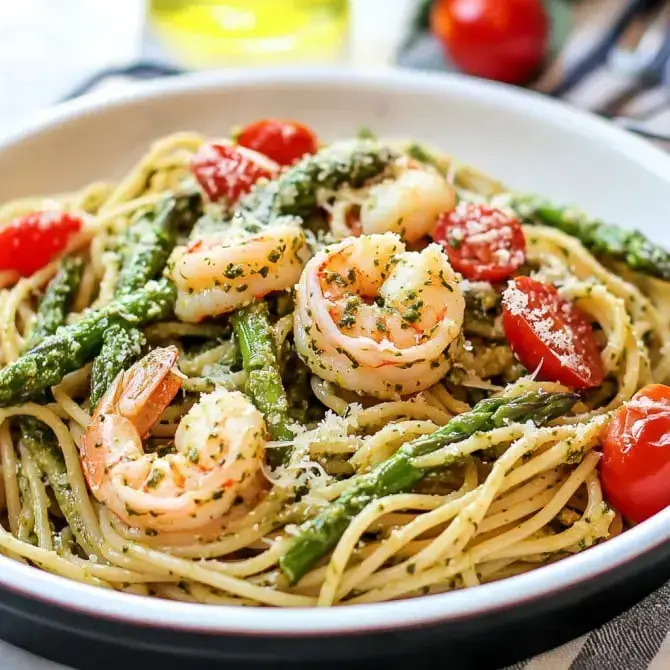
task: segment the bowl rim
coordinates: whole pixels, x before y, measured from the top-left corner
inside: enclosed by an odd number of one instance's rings
[[[307,617],[304,608],[283,609],[212,606],[168,601],[111,591],[69,580],[0,555],[0,586],[24,597],[84,615],[141,626],[204,633],[282,637],[356,634],[403,629],[451,621],[461,621],[554,596],[640,558],[670,541],[670,508],[621,535],[581,553],[535,571],[471,589],[399,601],[344,607],[310,609]],[[129,87],[112,96],[95,94],[61,104],[37,116],[33,121],[0,139],[0,153],[66,124],[110,108],[128,108],[165,95],[179,95],[217,90],[291,86],[316,87],[326,84],[353,93],[360,89],[400,90],[408,94],[433,92],[437,97],[451,93],[517,110],[563,127],[568,132],[588,136],[592,141],[603,142],[670,183],[670,157],[658,148],[604,120],[533,92],[454,74],[419,73],[396,70],[352,70],[336,68],[299,68],[291,69],[236,70],[189,74]]]

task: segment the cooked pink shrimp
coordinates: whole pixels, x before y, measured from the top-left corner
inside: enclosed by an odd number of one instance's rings
[[[446,349],[460,332],[464,310],[464,298],[447,258],[438,245],[431,244],[421,252],[407,252],[397,235],[386,233],[347,239],[316,254],[306,266],[297,289],[294,335],[297,350],[314,374],[349,390],[382,398],[391,398],[423,390],[441,378],[451,365]]]
[[[263,417],[243,394],[220,389],[202,397],[182,419],[175,435],[175,452],[162,456],[144,452],[142,442],[181,387],[181,379],[173,370],[178,354],[176,347],[155,349],[128,370],[119,374],[114,383],[102,399],[82,440],[82,464],[90,488],[96,498],[129,525],[162,532],[190,530],[203,527],[231,512],[234,506],[246,504],[248,486],[255,487],[264,456],[264,438],[266,431]]]
[[[254,234],[235,228],[198,238],[180,255],[172,262],[172,277],[178,290],[175,312],[182,321],[197,322],[207,317],[220,315],[232,311],[272,292],[290,289],[297,282],[309,252],[305,235],[300,226],[289,223],[266,228]]]
[[[439,215],[452,210],[455,205],[455,191],[443,175],[436,171],[421,166],[411,167],[403,166],[397,170],[397,176],[349,194],[350,200],[343,199],[331,206],[330,231],[339,239],[354,235],[378,234],[386,232],[398,233],[405,242],[414,242],[431,233],[435,226]]]

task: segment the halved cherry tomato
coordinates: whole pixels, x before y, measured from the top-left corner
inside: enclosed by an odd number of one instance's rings
[[[593,329],[586,315],[571,302],[561,297],[555,287],[524,276],[513,279],[503,294],[503,326],[511,348],[522,364],[530,371],[537,371],[537,377],[542,380],[559,382],[572,388],[583,389],[599,385],[604,379],[604,369]]]
[[[453,267],[467,279],[497,282],[509,277],[525,262],[525,240],[522,228],[518,220],[498,209],[483,205],[463,203],[451,212],[443,214],[439,219],[433,235],[435,240],[443,245]]]
[[[318,139],[314,132],[302,124],[292,121],[284,121],[273,119],[268,119],[254,122],[243,129],[237,139],[240,145],[254,150],[264,154],[283,166],[292,164],[306,155],[315,153],[318,149]]]
[[[29,276],[46,265],[64,251],[73,235],[79,232],[83,225],[82,219],[70,213],[59,211],[44,211],[31,213],[15,219],[0,229],[0,270],[10,270],[18,272],[22,276]]]
[[[550,23],[542,0],[437,0],[432,9],[431,20],[432,29],[453,62],[467,74],[510,83],[522,84],[527,82],[539,69],[547,53],[550,31]]]
[[[210,200],[215,202],[225,198],[229,204],[234,204],[240,196],[250,191],[253,185],[261,178],[271,179],[278,173],[279,167],[275,162],[254,151],[225,144],[212,144],[203,144],[196,153],[191,162],[191,170]]]
[[[616,411],[606,431],[603,443],[603,456],[600,466],[601,480],[606,497],[625,517],[634,522],[641,522],[670,505],[670,386],[654,384],[642,389],[626,404]]]

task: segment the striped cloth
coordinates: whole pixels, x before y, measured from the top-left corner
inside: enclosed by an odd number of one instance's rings
[[[565,101],[583,109],[608,116],[625,116],[643,121],[648,129],[664,135],[670,134],[670,110],[666,85],[647,76],[644,85],[636,74],[622,65],[623,59],[609,58],[563,96]],[[553,54],[546,67],[532,86],[539,92],[550,92],[562,80],[566,70],[584,57],[600,39],[631,0],[551,0],[553,24]],[[452,69],[437,41],[426,33],[419,33],[404,41],[396,54],[395,64],[410,69],[440,71]],[[663,11],[643,26],[635,24],[633,32],[645,35],[644,43],[649,46],[659,44],[664,36],[670,19],[670,2],[666,2]],[[652,49],[645,57],[649,60],[663,56]],[[661,148],[670,150],[670,143],[660,143]],[[616,68],[614,62],[620,63]]]
[[[670,666],[670,582],[633,608],[599,628],[562,646],[528,660],[509,666],[504,670],[667,670]]]

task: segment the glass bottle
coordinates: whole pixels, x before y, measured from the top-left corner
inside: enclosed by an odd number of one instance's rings
[[[188,68],[204,68],[228,66],[260,66],[292,63],[313,64],[330,64],[343,62],[347,57],[347,43],[349,19],[349,0],[148,0],[150,26],[166,52]]]

